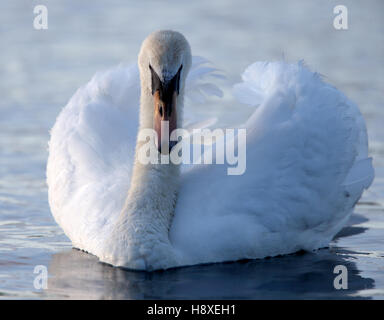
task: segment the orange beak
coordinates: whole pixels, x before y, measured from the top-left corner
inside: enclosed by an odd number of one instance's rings
[[[150,65],[150,67],[152,78],[152,93],[154,100],[154,123],[153,125],[158,137],[157,146],[159,152],[165,154],[169,154],[171,150],[176,143],[176,141],[170,141],[170,135],[173,130],[177,129],[177,98],[179,93],[180,77],[182,66],[180,66],[179,70],[171,80],[165,81],[161,81],[159,77]]]
[[[159,152],[164,154],[168,154],[176,143],[176,141],[170,141],[170,135],[177,127],[177,94],[178,93],[174,92],[168,101],[160,98],[160,92],[156,91],[154,95],[154,128],[157,134],[158,139],[157,143],[157,147]]]

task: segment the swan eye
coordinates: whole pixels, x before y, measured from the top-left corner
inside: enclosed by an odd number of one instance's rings
[[[160,104],[159,106],[159,111],[161,118],[163,115],[163,108]]]
[[[177,93],[178,94],[179,94],[180,88],[180,79],[181,71],[183,67],[183,65],[180,65],[180,66],[176,74],[171,81],[173,82],[173,85]]]
[[[161,90],[162,88],[161,80],[160,79],[156,73],[153,69],[151,65],[149,65],[149,68],[151,72],[151,82],[152,96],[157,90]]]

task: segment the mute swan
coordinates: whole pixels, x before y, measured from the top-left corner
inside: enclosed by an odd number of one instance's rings
[[[235,96],[242,102],[256,106],[246,125],[247,168],[243,175],[227,175],[222,165],[196,165],[180,172],[180,164],[141,164],[137,159],[137,150],[143,142],[136,139],[138,131],[148,127],[158,129],[159,121],[169,113],[170,128],[181,127],[184,97],[200,89],[219,95],[217,88],[209,84],[199,87],[199,81],[213,70],[201,64],[203,60],[192,61],[190,46],[182,34],[172,31],[157,31],[148,36],[143,43],[138,58],[138,66],[125,67],[121,66],[96,75],[87,85],[79,89],[59,115],[51,132],[47,173],[50,208],[55,219],[75,247],[96,255],[102,261],[111,265],[141,270],[152,270],[197,264],[260,258],[325,247],[346,222],[365,188],[369,188],[374,176],[371,160],[367,154],[367,135],[364,120],[357,107],[335,88],[323,82],[319,75],[308,70],[302,63],[290,64],[283,62],[257,62],[248,67],[243,75],[243,82],[234,87]],[[165,110],[159,117],[161,103]]]

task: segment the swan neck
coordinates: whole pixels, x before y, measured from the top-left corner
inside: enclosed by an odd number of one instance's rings
[[[168,233],[171,225],[178,192],[180,170],[179,165],[157,163],[159,164],[142,164],[139,160],[138,154],[139,150],[146,141],[141,141],[138,139],[136,145],[135,160],[132,174],[130,187],[123,212],[123,215],[132,221],[145,221],[142,225],[152,230],[151,232],[155,230],[160,237],[168,240]],[[153,128],[153,115],[154,103],[152,94],[147,88],[149,87],[142,83],[142,87],[140,103],[140,125],[139,130]],[[182,110],[183,98],[181,90],[178,100],[178,110]],[[179,118],[177,123],[180,124]]]

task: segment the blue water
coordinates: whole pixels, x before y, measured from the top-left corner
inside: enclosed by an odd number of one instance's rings
[[[333,28],[333,9],[340,1],[189,1],[115,1],[88,0],[46,1],[17,0],[0,2],[0,37],[2,41],[0,58],[0,298],[60,298],[126,298],[131,299],[160,298],[234,298],[238,299],[293,298],[345,298],[384,299],[384,99],[384,1],[342,1],[349,11],[349,30],[338,31]],[[310,67],[326,76],[327,80],[343,91],[358,104],[367,122],[371,154],[374,159],[376,178],[370,190],[366,192],[357,206],[350,225],[339,234],[328,249],[262,260],[199,266],[152,273],[130,272],[100,264],[95,257],[73,249],[69,241],[53,220],[48,206],[45,173],[49,132],[60,110],[79,86],[87,82],[95,72],[123,62],[134,62],[142,41],[152,30],[170,28],[180,31],[189,39],[194,53],[206,57],[227,73],[229,84],[238,81],[245,67],[256,60],[274,60],[284,58],[289,61],[304,59]],[[33,7],[44,3],[48,9],[48,30],[34,30],[33,25]],[[333,286],[335,265],[345,265],[348,270],[348,290],[336,290]],[[47,266],[49,277],[47,290],[35,289],[33,282],[36,276],[33,272],[36,265]],[[243,121],[252,110],[243,107],[234,114],[221,108],[220,118]],[[218,110],[217,101],[212,101],[211,114]],[[226,95],[224,103],[229,103]]]

